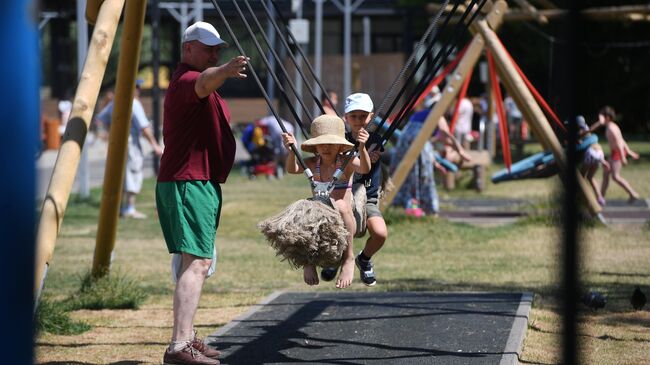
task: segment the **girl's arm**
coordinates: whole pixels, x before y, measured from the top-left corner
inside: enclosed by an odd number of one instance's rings
[[[292,145],[297,146],[293,135],[289,133],[283,133],[282,136],[284,146],[289,150],[287,158],[285,162],[285,168],[288,173],[293,174],[298,174],[304,171],[297,163],[295,155],[289,146]]]

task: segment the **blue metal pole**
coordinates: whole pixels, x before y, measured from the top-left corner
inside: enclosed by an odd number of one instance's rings
[[[0,331],[0,340],[9,350],[3,356],[2,362],[8,364],[33,364],[33,295],[35,248],[35,152],[40,148],[38,131],[39,121],[39,97],[40,67],[38,60],[38,29],[33,10],[36,4],[29,0],[15,0],[0,3],[0,54],[6,55],[0,63],[0,113],[3,117],[3,131],[0,135],[0,164],[3,168],[4,178],[0,179],[2,223],[0,230],[3,253],[0,257],[0,294],[0,321],[2,328],[11,330]]]

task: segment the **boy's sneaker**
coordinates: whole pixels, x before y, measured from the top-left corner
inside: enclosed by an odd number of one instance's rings
[[[181,350],[176,352],[170,352],[169,349],[166,350],[163,359],[163,365],[217,365],[221,363],[218,360],[207,357],[192,346],[191,342],[185,347]]]
[[[361,252],[360,252],[355,259],[356,266],[360,269],[360,278],[363,283],[367,286],[375,286],[376,282],[375,274],[373,269],[373,265],[371,260],[365,261],[360,258]]]
[[[336,276],[338,271],[338,267],[324,267],[321,271],[320,275],[322,280],[328,282],[333,280]]]

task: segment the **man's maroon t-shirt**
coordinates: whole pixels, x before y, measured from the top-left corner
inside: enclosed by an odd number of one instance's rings
[[[201,100],[197,95],[194,86],[200,73],[185,63],[180,63],[172,76],[164,101],[164,117],[163,130],[164,150],[157,179],[161,182],[197,180],[210,180],[224,184],[233,165],[236,146],[234,137],[229,125],[230,119],[230,113],[225,102],[216,91]]]

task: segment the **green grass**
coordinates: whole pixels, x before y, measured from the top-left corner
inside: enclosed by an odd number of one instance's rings
[[[561,236],[557,218],[535,217],[508,226],[482,227],[452,223],[440,218],[417,219],[404,216],[398,209],[386,212],[390,238],[375,259],[379,285],[371,289],[361,285],[357,278],[350,291],[528,291],[536,294],[522,359],[528,363],[559,363],[560,309],[559,272]],[[149,220],[119,220],[112,270],[126,276],[148,295],[139,310],[113,311],[93,311],[77,310],[70,312],[73,320],[83,320],[94,327],[88,333],[69,337],[40,333],[37,344],[37,361],[84,361],[94,363],[125,361],[157,362],[171,331],[171,298],[174,288],[170,278],[170,261],[156,217],[152,180],[147,180],[138,200],[139,209],[148,215]],[[197,327],[207,335],[275,290],[334,291],[333,285],[326,282],[312,289],[303,284],[301,272],[280,261],[255,227],[260,220],[278,212],[291,202],[310,195],[305,176],[289,176],[281,181],[249,180],[235,171],[223,187],[224,203],[217,241],[219,256],[216,275],[205,282],[200,312],[210,313],[197,317]],[[608,296],[607,308],[597,313],[585,313],[581,322],[581,338],[590,364],[642,363],[650,350],[650,316],[647,311],[631,313],[627,300],[636,284],[650,290],[650,247],[647,243],[650,224],[631,226],[585,226],[581,233],[581,274],[584,290],[597,290]],[[89,201],[70,200],[44,288],[44,297],[59,299],[79,295],[80,279],[91,269],[97,226],[100,192],[94,189]],[[470,190],[440,191],[441,198],[478,197],[487,199],[516,198],[530,200],[530,213],[557,211],[559,188],[558,178],[488,185],[483,195]],[[636,141],[631,144],[643,157],[624,168],[623,174],[645,198],[650,196],[650,143]],[[625,192],[613,184],[607,198],[625,198]],[[83,353],[70,353],[70,344],[84,342]],[[142,336],[157,339],[146,345],[128,346],[142,343]],[[354,250],[360,249],[364,241],[357,238]],[[104,346],[114,340],[122,346]],[[491,172],[500,169],[501,165],[492,165]]]
[[[63,301],[55,301],[48,298],[43,298],[40,302],[36,312],[36,328],[39,333],[45,332],[62,335],[77,335],[88,331],[91,327],[89,324],[79,321],[72,320],[69,315],[69,308]]]

